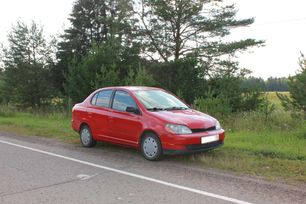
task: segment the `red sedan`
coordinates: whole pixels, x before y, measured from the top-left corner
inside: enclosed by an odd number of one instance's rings
[[[216,148],[223,144],[224,138],[224,131],[216,119],[206,114],[192,109],[174,95],[162,89],[150,87],[108,87],[97,90],[90,95],[81,103],[74,105],[72,112],[72,127],[75,131],[79,132],[82,145],[86,147],[91,147],[95,145],[97,141],[102,141],[131,147],[140,149],[146,159],[151,160],[157,160],[164,154],[194,153]]]

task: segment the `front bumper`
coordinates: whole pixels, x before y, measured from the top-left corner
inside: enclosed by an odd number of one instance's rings
[[[216,141],[214,142],[213,142],[205,144],[187,145],[186,144],[186,149],[184,150],[166,149],[163,150],[163,153],[167,155],[185,154],[189,154],[203,152],[211,150],[219,147],[223,145],[225,143],[222,141]]]
[[[163,136],[162,140],[163,152],[165,154],[184,154],[202,152],[217,148],[223,145],[224,144],[224,140],[225,134],[223,129],[219,130],[211,131],[206,132],[196,133],[185,135],[174,135],[168,134]],[[219,139],[220,140],[202,144],[201,142],[201,138],[204,137],[212,136],[213,135],[219,135]]]

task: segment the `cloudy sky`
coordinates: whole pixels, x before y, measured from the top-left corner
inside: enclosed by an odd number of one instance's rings
[[[231,40],[252,37],[257,39],[266,40],[265,47],[257,48],[253,49],[246,53],[239,55],[239,61],[243,67],[251,69],[254,75],[266,78],[270,76],[276,76],[278,77],[292,75],[297,71],[298,67],[297,63],[300,51],[306,53],[306,0],[224,0],[227,2],[231,2],[235,3],[238,10],[238,17],[241,18],[255,17],[256,21],[251,27],[236,29],[232,31]],[[22,20],[26,22],[33,20],[43,25],[46,33],[54,35],[61,32],[65,26],[69,25],[67,18],[71,10],[73,0],[2,0],[0,8],[0,42],[5,44],[7,34],[13,24],[18,20]]]

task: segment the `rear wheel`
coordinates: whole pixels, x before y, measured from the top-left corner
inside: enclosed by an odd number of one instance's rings
[[[143,137],[141,141],[141,150],[143,155],[147,160],[154,161],[161,159],[162,153],[162,148],[161,143],[158,137],[153,133],[146,133]]]
[[[83,125],[81,128],[80,133],[80,140],[83,146],[86,147],[92,147],[96,145],[96,142],[93,137],[90,129],[87,125]]]

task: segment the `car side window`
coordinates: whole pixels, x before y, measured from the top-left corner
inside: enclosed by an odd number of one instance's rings
[[[92,105],[96,105],[97,95],[98,97],[99,92],[97,93],[92,97],[91,102]]]
[[[97,96],[95,105],[97,106],[104,107],[109,107],[109,105],[112,93],[112,90],[102,90],[104,91],[100,91],[97,95],[96,93]],[[95,96],[94,96],[92,100],[93,101]]]
[[[116,91],[114,96],[112,108],[116,110],[122,111],[126,111],[126,108],[129,107],[135,107],[133,108],[138,109],[138,107],[135,101],[134,100],[127,92],[123,91]]]

